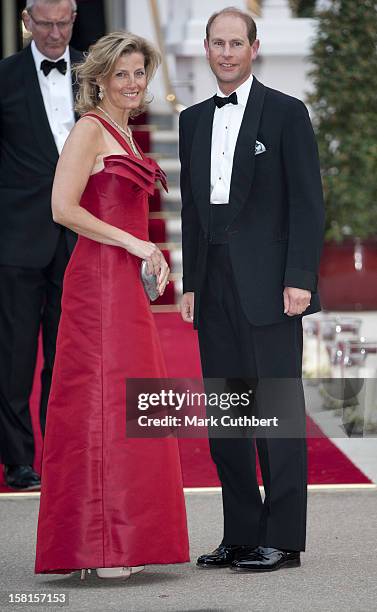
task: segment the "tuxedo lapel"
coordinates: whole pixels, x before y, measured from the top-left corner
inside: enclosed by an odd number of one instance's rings
[[[213,119],[215,108],[213,97],[205,102],[196,127],[192,145],[191,160],[191,181],[193,196],[198,206],[199,214],[204,231],[208,232],[210,194],[211,174],[211,153],[212,131]]]
[[[30,46],[24,50],[24,81],[27,101],[30,118],[30,123],[37,142],[43,154],[45,155],[49,162],[55,165],[58,159],[58,152],[50,127],[45,109],[43,98],[39,84],[35,65]]]
[[[252,85],[240,128],[234,155],[229,200],[231,204],[232,220],[237,216],[245,203],[249,193],[253,179],[255,162],[255,143],[257,139],[257,134],[262,113],[266,88],[254,76]]]

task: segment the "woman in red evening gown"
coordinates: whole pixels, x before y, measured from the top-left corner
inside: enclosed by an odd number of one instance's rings
[[[77,110],[83,115],[72,131],[61,156],[55,178],[52,201],[54,220],[78,232],[79,238],[65,274],[60,322],[52,386],[48,408],[42,471],[42,480],[35,573],[67,573],[85,568],[96,568],[100,577],[128,577],[147,564],[179,563],[189,561],[186,519],[178,448],[176,439],[134,439],[126,437],[126,378],[166,377],[166,373],[158,335],[149,303],[140,279],[140,265],[143,258],[157,276],[160,294],[165,290],[169,269],[160,250],[148,240],[148,195],[153,193],[156,179],[166,188],[165,175],[154,160],[145,156],[135,144],[127,124],[129,116],[141,111],[147,85],[158,64],[159,55],[147,41],[131,34],[120,32],[105,36],[92,47],[86,61],[76,69],[80,87]]]

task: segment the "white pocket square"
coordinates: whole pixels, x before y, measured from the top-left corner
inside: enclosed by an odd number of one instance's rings
[[[255,144],[255,155],[258,155],[265,152],[266,151],[266,147],[265,146],[262,142],[256,141]]]

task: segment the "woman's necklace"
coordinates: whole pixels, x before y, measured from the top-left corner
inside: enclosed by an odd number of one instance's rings
[[[130,128],[126,130],[121,126],[112,118],[110,114],[105,111],[101,106],[97,105],[96,108],[97,108],[103,112],[104,114],[111,122],[121,133],[125,135],[125,136],[129,142],[131,148],[136,156],[140,157],[139,151],[138,150],[134,142]]]

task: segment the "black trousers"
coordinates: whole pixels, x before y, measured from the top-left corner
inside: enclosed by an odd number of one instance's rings
[[[307,491],[307,453],[304,424],[302,437],[280,438],[276,437],[232,438],[210,437],[210,449],[222,486],[224,525],[223,543],[228,544],[260,545],[289,550],[305,551]],[[295,379],[298,383],[298,393],[295,408],[299,422],[305,424],[305,408],[301,382],[302,362],[302,318],[287,319],[285,323],[266,326],[252,326],[243,313],[234,279],[227,244],[209,246],[207,273],[200,304],[198,331],[203,376],[209,378],[224,378],[254,380],[270,378]],[[259,459],[265,492],[264,504],[260,495],[256,474],[256,449]]]
[[[34,459],[34,442],[29,405],[29,400],[32,388],[37,354],[39,332],[42,328],[44,362],[41,377],[40,420],[43,435],[45,429],[47,405],[51,382],[57,333],[61,310],[62,281],[69,256],[64,230],[62,230],[55,254],[49,265],[42,269],[11,266],[0,266],[0,459],[3,464],[32,464]]]

